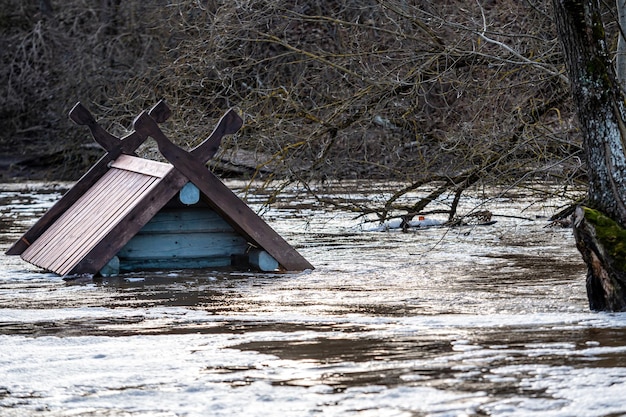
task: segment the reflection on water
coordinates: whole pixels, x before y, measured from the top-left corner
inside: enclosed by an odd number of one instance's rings
[[[494,226],[420,230],[407,233],[366,231],[373,225],[360,223],[349,213],[331,210],[288,190],[280,201],[264,214],[267,220],[317,268],[300,274],[258,274],[210,270],[137,273],[99,280],[83,279],[68,282],[23,263],[18,257],[0,256],[0,416],[231,416],[235,415],[414,416],[626,416],[626,320],[622,314],[589,313],[584,288],[584,266],[575,250],[570,230],[547,228],[542,216],[551,213],[553,206],[529,207],[522,190],[515,200],[494,197],[487,208],[502,216]],[[0,248],[3,252],[64,190],[30,185],[0,185]],[[370,190],[332,190],[327,197],[377,199],[385,187],[372,186]]]

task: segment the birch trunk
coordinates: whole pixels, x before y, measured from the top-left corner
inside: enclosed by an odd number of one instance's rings
[[[624,103],[616,72],[607,49],[603,24],[601,18],[599,0],[553,0],[557,30],[565,55],[572,93],[578,112],[578,117],[583,136],[589,180],[588,203],[590,209],[580,209],[576,211],[574,229],[577,246],[588,266],[587,279],[587,290],[590,306],[594,310],[622,311],[626,309],[626,234],[622,228],[626,225],[626,126],[624,122]]]

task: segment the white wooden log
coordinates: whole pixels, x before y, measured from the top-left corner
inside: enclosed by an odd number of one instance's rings
[[[249,264],[255,268],[265,272],[269,272],[277,270],[279,268],[279,264],[270,254],[265,251],[261,250],[254,250],[249,253],[248,258]]]

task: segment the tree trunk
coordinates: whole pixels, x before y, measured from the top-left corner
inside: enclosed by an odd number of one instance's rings
[[[623,92],[626,91],[626,0],[616,0],[616,6],[618,17],[619,36],[616,57],[616,69],[617,77]]]
[[[584,143],[589,181],[588,204],[593,210],[582,208],[576,211],[574,226],[576,243],[587,265],[587,289],[590,307],[595,310],[621,311],[626,309],[626,273],[626,263],[621,260],[622,251],[626,252],[626,235],[622,229],[626,222],[626,126],[624,122],[624,104],[620,87],[607,47],[598,0],[553,0],[557,30],[565,55],[574,101],[576,105]]]

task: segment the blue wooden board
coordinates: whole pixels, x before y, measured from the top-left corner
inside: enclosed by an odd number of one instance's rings
[[[126,260],[120,263],[120,272],[128,272],[153,269],[157,270],[188,269],[217,268],[231,266],[231,258],[187,258],[183,259],[179,258],[170,258],[168,259],[132,260]]]
[[[174,233],[186,233],[193,232],[200,233],[223,232],[234,232],[233,228],[214,211],[207,208],[184,208],[182,209],[164,209],[159,212],[142,228],[138,234],[150,234],[155,233],[159,234]]]
[[[216,213],[208,208],[182,208],[180,209],[165,209],[156,214],[117,254],[120,261],[120,271],[128,271],[146,269],[199,268],[227,266],[231,264],[231,255],[244,255],[249,248],[248,241],[238,234]]]
[[[223,256],[227,256],[244,253],[248,245],[244,239],[234,233],[197,233],[177,234],[169,233],[161,235],[154,234],[148,235],[137,235],[116,255],[122,259],[132,258],[141,259],[188,258]]]

